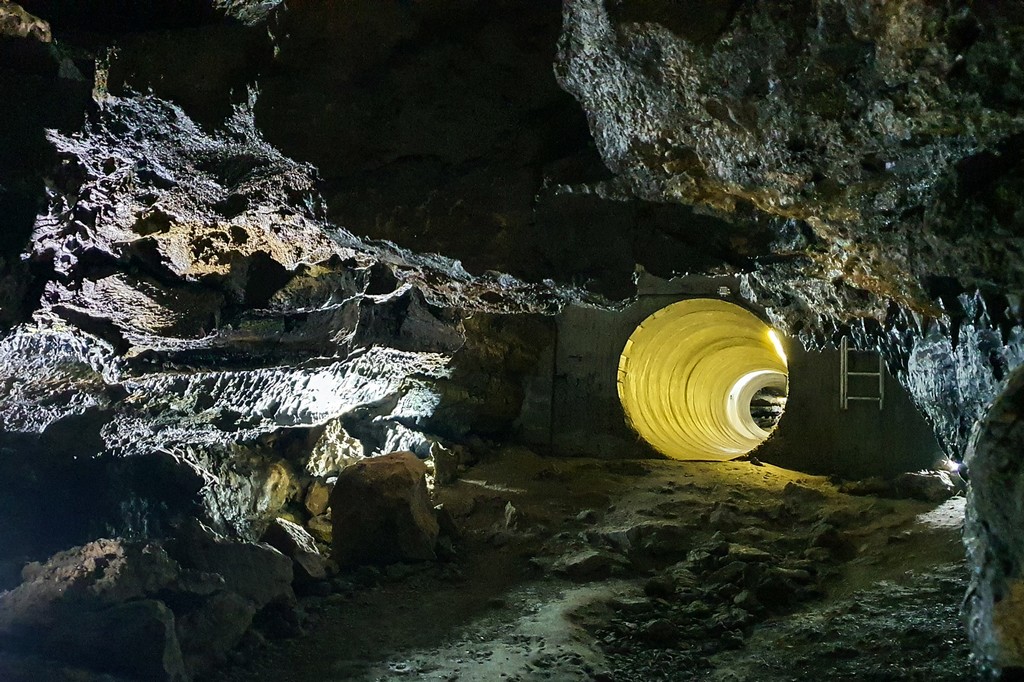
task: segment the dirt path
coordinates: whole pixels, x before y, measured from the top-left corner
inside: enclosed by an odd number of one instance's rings
[[[747,463],[682,463],[654,460],[616,461],[544,459],[522,450],[507,450],[467,471],[462,480],[436,492],[463,531],[454,560],[443,564],[360,571],[337,580],[338,593],[305,601],[307,636],[272,644],[214,678],[231,682],[365,681],[414,679],[459,681],[610,680],[962,680],[972,676],[958,610],[965,578],[959,534],[963,511],[962,497],[939,504],[842,495],[824,479]]]

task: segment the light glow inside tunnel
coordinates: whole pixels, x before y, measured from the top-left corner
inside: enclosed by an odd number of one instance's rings
[[[770,436],[770,431],[761,427],[751,414],[751,401],[762,391],[784,396],[788,386],[788,366],[783,346],[775,331],[750,312],[737,305],[714,299],[689,299],[669,305],[644,320],[632,333],[620,357],[618,371],[618,393],[628,421],[634,430],[654,448],[671,458],[725,460],[750,452]]]

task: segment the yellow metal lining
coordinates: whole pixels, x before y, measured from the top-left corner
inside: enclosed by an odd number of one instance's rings
[[[774,331],[749,311],[730,303],[714,299],[694,299],[677,302],[652,314],[636,328],[624,347],[618,366],[618,393],[628,421],[641,437],[665,455],[679,459],[729,459],[753,450],[770,435],[754,423],[749,410],[750,399],[763,386],[785,387],[788,375],[785,353]]]

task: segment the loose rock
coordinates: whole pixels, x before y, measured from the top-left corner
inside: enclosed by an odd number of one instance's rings
[[[283,518],[274,519],[264,532],[261,540],[293,560],[294,564],[293,568],[296,581],[308,583],[322,580],[327,577],[326,564],[317,547],[314,538],[302,527]]]
[[[388,564],[404,560],[434,560],[439,528],[427,491],[425,466],[412,452],[399,452],[361,461],[342,470],[331,496],[333,528],[333,559],[343,566],[366,564]]]

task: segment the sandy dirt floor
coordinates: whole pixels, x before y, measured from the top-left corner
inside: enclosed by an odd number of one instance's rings
[[[467,682],[558,680],[630,681],[683,680],[917,680],[933,682],[974,679],[959,609],[967,582],[960,535],[965,504],[962,495],[940,503],[845,495],[826,479],[746,462],[718,463],[544,458],[512,447],[485,457],[453,484],[434,491],[461,531],[451,556],[439,563],[360,570],[335,577],[331,596],[304,598],[305,635],[253,648],[210,679],[261,682],[440,680]]]

